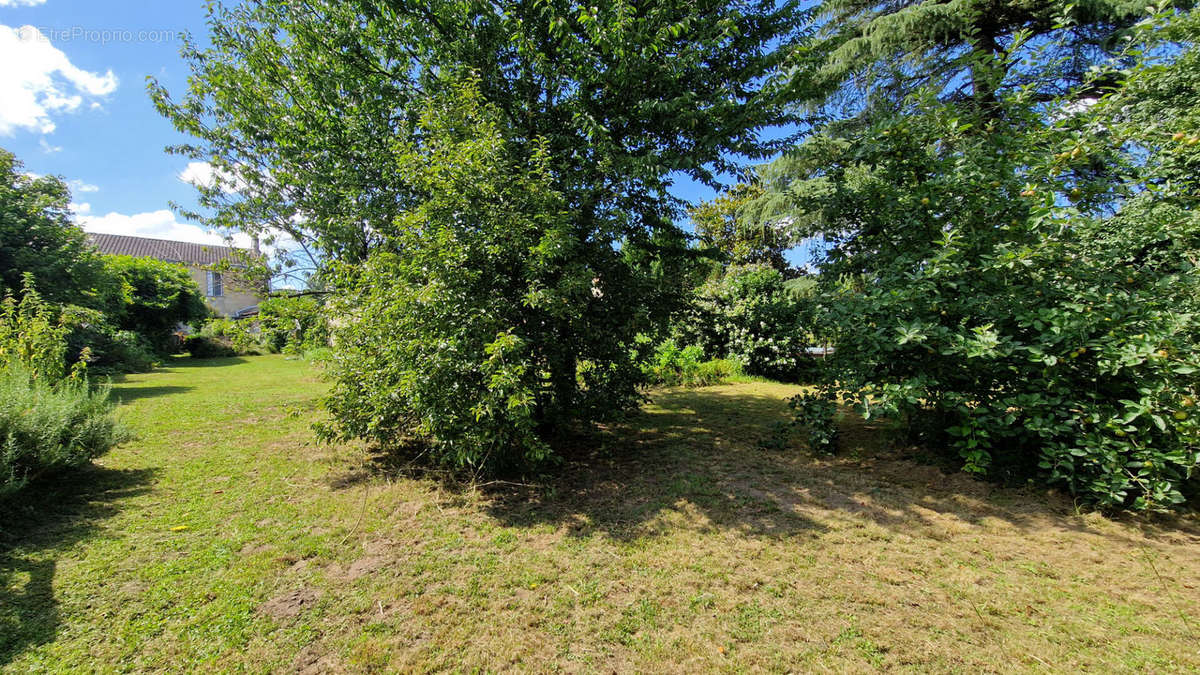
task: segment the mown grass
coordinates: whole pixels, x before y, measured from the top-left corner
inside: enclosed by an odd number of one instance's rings
[[[1195,519],[1117,520],[1077,512],[1068,501],[1043,491],[998,488],[916,463],[880,444],[878,429],[847,428],[847,451],[838,458],[813,457],[796,447],[768,450],[771,425],[786,415],[784,399],[795,388],[760,381],[658,393],[643,414],[572,450],[572,460],[538,485],[454,486],[433,478],[398,475],[361,446],[317,446],[309,429],[323,385],[304,361],[254,357],[203,362],[182,361],[116,385],[123,417],[141,436],[83,472],[40,481],[0,508],[0,666],[9,671],[225,670],[326,672],[454,669],[607,671],[788,670],[1194,670],[1199,668],[1200,530]]]

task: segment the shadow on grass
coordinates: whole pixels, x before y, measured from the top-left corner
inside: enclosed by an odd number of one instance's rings
[[[780,538],[818,534],[828,526],[804,513],[788,509],[757,492],[755,476],[777,474],[783,456],[760,449],[772,438],[774,424],[787,420],[787,402],[773,396],[719,387],[693,390],[677,389],[656,392],[649,407],[623,422],[603,426],[596,434],[579,440],[573,447],[559,448],[565,462],[555,471],[541,477],[537,486],[523,486],[498,483],[488,487],[491,515],[509,526],[529,526],[544,523],[568,526],[570,534],[583,537],[599,533],[625,541],[653,535],[668,526],[659,519],[672,512],[692,510],[702,513],[701,530],[736,530],[750,535]]]
[[[190,386],[164,385],[166,386],[126,386],[118,388],[114,387],[111,393],[111,398],[113,402],[125,404],[135,400],[182,393],[195,389]]]
[[[790,419],[786,400],[733,387],[658,392],[652,405],[628,422],[608,427],[592,441],[564,453],[566,460],[559,470],[530,486],[495,483],[489,489],[491,515],[506,525],[525,526],[546,523],[565,527],[578,537],[598,533],[624,540],[652,536],[673,526],[659,517],[683,512],[689,527],[769,537],[813,536],[827,530],[872,523],[888,531],[936,540],[952,536],[966,526],[1001,523],[1020,532],[1053,527],[1115,537],[1129,536],[1090,528],[1066,495],[1036,487],[1004,487],[918,461],[916,451],[890,443],[886,429],[851,416],[843,421],[842,453],[834,457],[813,455],[797,440],[781,447],[772,442],[775,424]],[[1200,530],[1191,518],[1140,519],[1135,525],[1144,535]]]
[[[195,358],[185,355],[177,355],[162,363],[163,368],[172,369],[204,368],[209,367],[222,367],[247,363],[246,359],[240,356],[227,357]]]
[[[679,527],[679,514],[693,531],[731,531],[771,538],[819,536],[822,532],[870,523],[894,533],[937,541],[979,525],[1010,527],[1019,533],[1055,528],[1128,539],[1134,535],[1090,526],[1067,495],[1041,487],[1007,487],[976,479],[915,448],[892,443],[887,427],[847,414],[841,422],[842,438],[838,456],[814,455],[797,438],[781,445],[775,432],[776,424],[790,420],[790,410],[779,392],[764,393],[742,386],[656,391],[652,404],[623,422],[608,425],[557,449],[563,463],[535,479],[464,483],[461,477],[413,467],[407,460],[415,451],[377,455],[369,466],[333,480],[331,487],[341,490],[380,475],[439,480],[452,491],[483,490],[489,514],[504,526],[525,527],[546,524],[566,528],[572,536],[602,535],[626,541],[665,533]],[[1124,518],[1143,535],[1151,537],[1185,532],[1200,539],[1200,523],[1189,517]]]
[[[154,478],[155,470],[114,470],[91,466],[44,477],[5,499],[0,499],[0,666],[7,664],[27,648],[52,641],[59,626],[59,612],[53,590],[53,581],[58,557],[74,544],[93,534],[99,522],[117,513],[123,500],[145,493]]]

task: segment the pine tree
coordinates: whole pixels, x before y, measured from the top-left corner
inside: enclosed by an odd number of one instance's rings
[[[895,109],[917,89],[933,89],[944,102],[956,102],[994,110],[999,95],[1022,87],[1032,89],[1041,101],[1051,101],[1072,90],[1080,97],[1094,95],[1112,84],[1112,78],[1091,78],[1094,86],[1086,91],[1078,89],[1092,67],[1112,55],[1122,36],[1156,4],[1147,0],[1095,0],[1067,3],[1038,0],[825,0],[814,11],[821,26],[815,39],[793,53],[791,86],[793,95],[813,108],[861,114],[878,107]]]

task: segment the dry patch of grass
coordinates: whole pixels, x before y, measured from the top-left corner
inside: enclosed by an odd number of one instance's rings
[[[786,416],[784,400],[796,388],[762,382],[659,392],[642,414],[584,444],[560,470],[529,485],[456,486],[384,470],[362,448],[314,446],[306,428],[321,386],[302,363],[266,357],[229,365],[189,366],[131,379],[120,387],[158,393],[130,398],[125,412],[144,436],[68,486],[38,486],[0,538],[0,662],[15,672],[33,669],[272,669],[304,672],[481,669],[596,671],[795,670],[1193,670],[1199,668],[1200,528],[1194,519],[1117,520],[1077,512],[1067,500],[1046,491],[1000,488],[917,463],[886,447],[879,429],[851,426],[839,457],[813,457],[798,447],[767,449],[772,425]]]

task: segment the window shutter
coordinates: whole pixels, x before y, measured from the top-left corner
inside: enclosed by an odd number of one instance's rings
[[[208,271],[206,273],[207,287],[207,295],[210,297],[219,297],[223,295],[222,275],[218,272]]]

